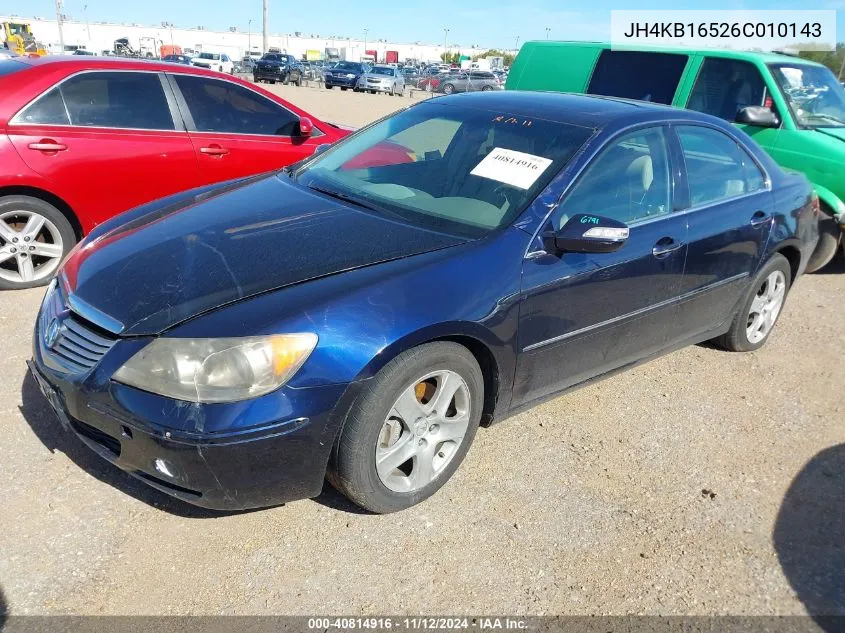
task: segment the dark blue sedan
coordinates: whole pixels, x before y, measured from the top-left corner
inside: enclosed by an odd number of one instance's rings
[[[98,227],[74,250],[44,298],[35,331],[32,371],[64,425],[101,456],[161,491],[203,507],[234,509],[265,506],[320,494],[325,476],[354,502],[374,512],[400,511],[429,497],[453,475],[479,428],[561,392],[687,345],[710,340],[731,351],[755,350],[768,340],[791,285],[803,271],[816,242],[818,204],[804,176],[785,173],[742,132],[714,117],[659,106],[597,97],[509,92],[459,95],[426,101],[359,131],[302,164],[273,174],[187,192],[138,208]]]

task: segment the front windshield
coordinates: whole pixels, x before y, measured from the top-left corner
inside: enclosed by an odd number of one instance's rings
[[[297,181],[313,189],[386,214],[443,231],[478,237],[512,222],[574,154],[592,133],[591,129],[495,110],[472,109],[457,105],[431,102],[410,108],[359,132],[329,149],[296,174]]]
[[[348,62],[342,62],[337,64],[334,68],[336,70],[340,70],[359,71],[362,69],[362,65],[360,63]]]
[[[369,74],[382,75],[393,75],[393,69],[386,67],[374,67],[370,69]]]
[[[778,83],[782,93],[799,125],[812,128],[827,127],[845,127],[845,90],[829,69],[825,67],[796,64],[778,64],[771,66],[772,72]]]
[[[207,53],[202,53],[198,56],[202,59],[219,60],[221,55],[217,54]]]

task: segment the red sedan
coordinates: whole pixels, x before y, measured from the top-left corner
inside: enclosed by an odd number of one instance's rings
[[[319,120],[266,90],[228,75],[175,64],[109,58],[45,57],[0,60],[0,289],[24,288],[44,284],[52,277],[66,252],[94,226],[127,209],[186,189],[278,169],[311,155],[318,145],[335,142],[349,131]]]

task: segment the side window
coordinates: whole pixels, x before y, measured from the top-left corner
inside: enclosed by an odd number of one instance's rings
[[[748,154],[729,136],[712,128],[685,126],[677,129],[683,151],[690,191],[690,198],[693,206],[711,203],[760,190],[764,188],[765,181],[763,174]]]
[[[667,214],[671,211],[670,194],[670,170],[667,155],[665,134],[662,128],[650,128],[630,133],[613,142],[591,164],[584,175],[555,211],[552,218],[555,228],[562,227],[570,217],[580,213],[588,213],[608,217],[626,223]]]
[[[295,114],[266,98],[246,88],[230,82],[187,75],[172,75],[186,102],[197,131],[242,134],[290,136],[298,133],[299,119]]]
[[[229,62],[230,61],[227,55],[223,54],[222,56],[221,54],[221,61],[225,62]]]
[[[610,96],[667,104],[671,104],[689,56],[677,54],[645,52],[604,50],[600,55],[587,88],[587,94]]]
[[[750,105],[761,106],[765,101],[766,91],[764,81],[758,69],[749,62],[713,57],[707,57],[703,62],[686,108],[712,115],[733,122],[739,110]]]
[[[65,103],[71,124],[75,126],[133,129],[174,130],[175,127],[160,79],[157,73],[123,72],[90,72],[71,77],[59,87]]]
[[[18,114],[12,123],[36,125],[38,124],[45,125],[69,125],[70,122],[58,87],[51,90]]]

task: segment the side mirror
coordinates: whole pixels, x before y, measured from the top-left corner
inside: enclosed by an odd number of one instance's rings
[[[312,135],[314,126],[312,121],[307,117],[300,117],[299,122],[299,137],[309,137]]]
[[[777,114],[769,108],[762,106],[748,106],[741,109],[736,115],[735,122],[737,123],[760,127],[766,127],[770,128],[779,127],[781,122]]]
[[[612,219],[594,215],[578,214],[569,219],[559,230],[550,232],[544,235],[545,246],[548,251],[557,253],[568,252],[601,254],[613,252],[621,248],[628,238],[630,230],[626,224]]]

